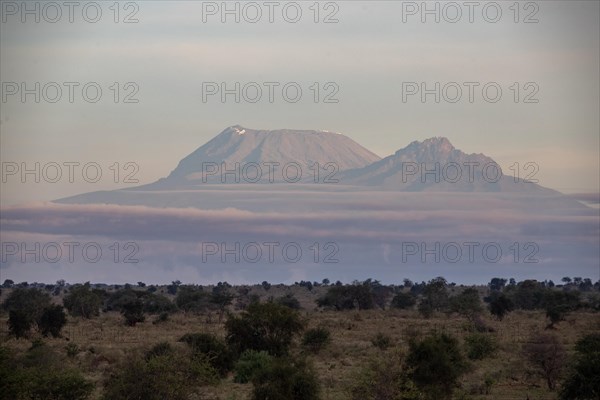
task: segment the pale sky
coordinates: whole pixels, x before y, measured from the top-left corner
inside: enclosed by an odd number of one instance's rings
[[[568,193],[599,191],[599,92],[600,11],[598,1],[568,2],[551,1],[522,3],[516,24],[513,2],[498,2],[503,14],[497,23],[487,22],[481,12],[486,2],[474,10],[472,24],[463,1],[458,3],[464,15],[455,24],[447,21],[455,12],[448,7],[437,24],[429,14],[424,24],[419,13],[408,15],[412,2],[372,1],[320,2],[319,24],[314,22],[314,2],[298,2],[303,13],[298,23],[286,22],[281,11],[288,1],[275,8],[273,24],[268,21],[268,8],[257,2],[263,14],[258,24],[243,20],[255,16],[249,8],[237,24],[231,14],[224,24],[218,9],[215,16],[202,13],[210,2],[162,1],[121,3],[117,24],[111,2],[100,2],[102,16],[96,24],[84,20],[81,7],[74,10],[72,24],[65,6],[57,23],[50,23],[57,11],[40,3],[40,23],[30,14],[21,22],[21,2],[3,2],[0,30],[0,72],[3,89],[0,116],[0,157],[3,162],[47,165],[51,162],[99,163],[104,176],[97,183],[88,183],[76,173],[73,184],[63,177],[58,183],[37,183],[9,176],[1,185],[0,203],[4,205],[55,199],[83,192],[129,186],[114,183],[111,167],[117,161],[122,174],[124,163],[133,162],[140,168],[134,176],[143,184],[167,176],[177,162],[230,125],[238,124],[256,129],[322,129],[344,133],[383,158],[414,140],[444,135],[461,151],[487,154],[506,168],[514,163],[534,162],[539,165],[538,179],[542,185]],[[266,100],[236,103],[230,95],[223,104],[216,95],[203,102],[202,90],[204,82],[225,82],[229,87],[250,82],[298,83],[304,92],[298,103],[287,103],[276,88],[273,104]],[[466,89],[458,103],[428,101],[422,104],[418,95],[402,101],[403,82],[434,84],[478,82],[473,103],[468,102]],[[13,82],[31,87],[57,81],[64,94],[55,104],[42,99],[37,105],[30,94],[22,104],[20,94],[8,94]],[[338,103],[314,103],[311,87],[317,81],[320,87],[320,101],[327,92],[323,85],[332,81],[338,89]],[[496,104],[484,101],[480,88],[488,82],[497,82],[504,94]],[[82,97],[81,86],[94,81],[104,90],[98,103],[87,103]],[[73,103],[69,103],[66,82],[78,82]],[[121,100],[136,87],[137,104],[125,104]],[[533,96],[539,103],[523,103],[523,99],[535,86],[540,90]],[[515,104],[511,87],[517,81],[521,100]],[[119,102],[114,104],[112,83],[119,82]],[[139,22],[126,24],[122,20],[131,13]],[[337,23],[321,22],[331,12]],[[87,8],[86,18],[93,19],[95,10]],[[523,23],[528,14],[539,23]],[[442,11],[447,3],[437,3]],[[54,97],[53,88],[46,95]]]

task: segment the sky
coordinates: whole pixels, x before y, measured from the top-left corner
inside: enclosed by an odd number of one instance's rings
[[[600,3],[595,1],[479,2],[426,2],[396,1],[201,2],[197,1],[78,2],[71,9],[63,2],[1,2],[0,32],[0,157],[2,172],[0,187],[0,273],[16,281],[72,281],[168,283],[172,281],[249,283],[271,281],[379,279],[390,283],[404,279],[425,280],[441,275],[460,283],[484,283],[494,276],[559,280],[564,276],[600,277],[598,194],[600,190]],[[516,166],[523,176],[533,164],[540,185],[596,203],[590,208],[564,196],[532,197],[515,195],[364,192],[279,190],[175,192],[144,199],[158,207],[135,201],[144,192],[127,192],[118,204],[59,204],[47,202],[86,192],[134,187],[167,176],[180,160],[233,124],[254,129],[315,129],[342,133],[383,158],[415,141],[441,135],[465,153],[484,153],[508,170]],[[304,256],[294,262],[279,253],[276,261],[230,262],[225,253],[237,244],[252,252],[258,242],[265,258],[271,242],[300,246]],[[464,255],[459,261],[430,259],[426,254],[437,245]],[[466,256],[471,242],[503,252],[492,262],[480,251],[472,261]]]
[[[226,7],[237,12],[227,14],[221,2],[161,1],[106,3],[82,2],[72,10],[60,3],[32,2],[28,14],[18,2],[3,2],[0,30],[0,72],[3,85],[0,118],[0,157],[3,163],[1,205],[51,200],[88,191],[131,186],[122,178],[129,173],[142,184],[151,182],[172,172],[179,160],[234,123],[257,129],[321,129],[344,133],[383,158],[413,141],[444,135],[461,151],[487,154],[506,168],[516,163],[536,162],[540,184],[567,193],[599,192],[599,162],[599,2],[522,2],[517,9],[508,2],[482,2],[470,11],[465,2],[431,2],[428,7],[439,9],[439,15],[425,13],[420,2],[364,1],[313,2],[280,2],[270,11],[262,2],[228,2]],[[407,83],[434,90],[439,81],[439,104],[432,93],[422,102],[420,94],[406,95]],[[233,89],[238,82],[240,101],[236,104],[235,95],[208,94],[208,88]],[[297,86],[303,91],[297,102],[286,101],[282,86],[292,83],[291,100]],[[89,163],[103,174],[98,180],[84,178],[81,168]],[[491,101],[498,86],[503,96],[496,102],[485,100],[483,86],[492,83]],[[19,178],[20,169],[34,169],[38,162],[41,176],[39,184],[32,174]],[[21,102],[21,84],[34,91],[38,81],[39,104],[31,92]],[[66,163],[78,163],[70,183]],[[51,183],[56,170],[54,162],[61,166],[62,177]],[[257,86],[262,89],[262,98],[252,104]],[[472,103],[466,82],[474,82]],[[463,91],[457,103],[446,101],[457,98],[456,86]],[[269,102],[269,81],[273,83],[273,101]],[[93,102],[97,86],[103,93]]]

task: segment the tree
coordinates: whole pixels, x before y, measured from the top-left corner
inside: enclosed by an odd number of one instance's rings
[[[436,311],[442,311],[446,309],[449,303],[449,297],[446,286],[447,286],[447,282],[443,277],[438,277],[428,282],[428,283],[423,290],[423,298],[419,306],[419,311],[424,317],[429,318]]]
[[[459,379],[468,369],[468,365],[458,346],[458,342],[454,337],[444,334],[435,334],[420,341],[411,340],[409,344],[409,351],[406,363],[410,371],[409,375],[417,387],[425,393],[428,399],[434,400],[443,399],[450,399]]]
[[[124,318],[126,325],[130,326],[134,326],[138,323],[145,321],[144,311],[144,305],[140,299],[136,299],[129,302],[123,304],[121,312]]]
[[[413,307],[416,303],[416,298],[413,294],[409,293],[399,292],[401,293],[396,294],[392,300],[391,305],[392,308],[404,309],[408,309]]]
[[[483,310],[480,298],[479,293],[476,289],[472,288],[466,288],[463,292],[456,296],[450,298],[450,310],[459,314],[465,317],[471,321]]]
[[[65,297],[62,303],[72,316],[79,316],[83,318],[88,319],[99,315],[100,308],[102,304],[102,298],[96,291],[92,291],[89,281],[82,285],[75,285]]]
[[[50,296],[46,293],[36,288],[16,288],[10,294],[3,303],[3,308],[9,312],[9,332],[17,338],[26,337],[28,336],[31,328],[35,325],[39,326],[42,315],[46,309],[51,306]]]
[[[2,287],[5,288],[12,288],[14,284],[14,281],[9,279],[6,279],[3,284]]]
[[[44,311],[41,316],[38,325],[43,336],[48,336],[49,334],[56,338],[56,337],[60,337],[60,333],[67,321],[63,306],[59,305],[51,305],[44,309]]]
[[[354,308],[365,309],[370,309],[374,308],[375,304],[372,291],[372,286],[370,280],[362,283],[356,282],[351,285],[340,285],[330,286],[325,295],[316,300],[318,306],[323,307],[331,307],[337,310],[356,309]]]
[[[229,291],[230,285],[226,283],[219,282],[219,284],[213,288],[210,300],[219,310],[219,323],[221,323],[224,314],[227,306],[231,305],[234,298],[234,295]]]
[[[261,303],[256,302],[249,305],[246,311],[242,312],[240,316],[230,315],[225,324],[227,332],[226,342],[239,354],[248,349],[267,352],[278,357],[286,354],[294,336],[303,329],[304,324],[296,310],[271,302]]]
[[[490,301],[489,306],[490,313],[495,316],[498,320],[502,320],[506,314],[514,310],[514,304],[510,298],[505,295],[506,294],[501,293],[501,294],[493,296]]]
[[[501,291],[505,286],[507,282],[507,280],[506,279],[498,278],[492,278],[488,285],[491,291]]]
[[[561,400],[595,400],[600,398],[600,333],[593,333],[585,336],[578,340],[575,347],[575,354],[572,367],[567,378],[564,383],[560,395]]]
[[[572,292],[556,291],[550,290],[545,294],[543,303],[546,311],[546,316],[550,319],[550,323],[547,328],[552,329],[558,322],[563,321],[568,313],[578,308],[580,303],[579,296],[579,292]]]
[[[547,385],[550,390],[554,390],[564,367],[566,359],[566,352],[564,347],[556,336],[545,334],[539,334],[531,337],[530,342],[524,345],[523,349],[530,363],[537,368],[538,372],[546,381]]]

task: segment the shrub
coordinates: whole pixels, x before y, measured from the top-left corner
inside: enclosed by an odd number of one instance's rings
[[[273,355],[278,356],[286,354],[294,336],[303,329],[304,323],[297,312],[279,304],[270,302],[266,303],[253,303],[249,305],[246,311],[242,312],[240,316],[230,315],[225,324],[227,332],[227,343],[239,354],[248,349],[259,351],[263,350]]]
[[[450,298],[450,310],[463,316],[471,320],[483,310],[479,294],[477,290],[473,288],[466,288],[463,292],[456,296]]]
[[[372,345],[376,347],[381,350],[385,350],[389,348],[392,344],[392,340],[389,336],[382,333],[378,333],[371,341]]]
[[[66,295],[62,303],[72,316],[79,316],[88,319],[99,315],[99,311],[102,303],[102,298],[99,293],[90,289],[90,283],[88,282],[83,285],[76,285],[72,287],[68,295]]]
[[[468,358],[472,360],[480,360],[490,356],[497,350],[497,346],[494,340],[490,337],[484,334],[480,333],[469,334],[465,339],[465,344]]]
[[[581,400],[596,399],[600,398],[600,333],[590,334],[578,340],[575,347],[576,352],[574,358],[572,368],[563,385],[560,395],[561,400]]]
[[[166,399],[173,400],[184,400],[189,398],[195,387],[217,383],[216,373],[205,358],[199,357],[193,357],[173,351],[165,351],[164,345],[159,345],[157,352],[157,347],[144,357],[133,357],[115,368],[104,384],[104,400],[127,400],[131,399],[160,400]]]
[[[300,303],[297,298],[296,298],[291,294],[286,294],[286,295],[275,300],[275,302],[281,305],[283,305],[292,309],[297,310],[301,309],[301,307]]]
[[[307,330],[304,334],[302,341],[302,345],[308,349],[313,352],[318,352],[326,346],[331,342],[331,334],[329,330],[323,327],[318,327]]]
[[[155,325],[161,323],[167,322],[169,319],[169,314],[166,312],[164,312],[157,316],[155,320],[154,320],[151,322]]]
[[[460,351],[457,340],[453,337],[445,334],[437,334],[425,338],[421,341],[412,340],[409,344],[409,353],[406,360],[406,364],[411,371],[409,375],[417,387],[425,393],[428,399],[450,399],[459,379],[468,369],[468,365]]]
[[[354,383],[350,390],[350,395],[352,400],[417,400],[422,399],[422,396],[410,379],[405,364],[405,359],[402,354],[395,352],[390,355],[382,356],[373,359],[355,375]]]
[[[211,309],[216,309],[215,304],[211,300],[211,295],[200,288],[188,287],[181,287],[178,292],[175,301],[178,308],[184,311],[201,312]]]
[[[274,358],[264,351],[247,350],[242,353],[239,359],[235,365],[235,373],[234,381],[237,383],[248,383],[255,375],[259,371],[269,369],[273,359]]]
[[[514,304],[511,299],[504,294],[498,294],[494,293],[490,299],[489,308],[491,314],[495,316],[498,320],[502,320],[506,314],[514,310]]]
[[[416,298],[413,294],[409,293],[405,293],[401,292],[401,293],[396,294],[392,300],[391,305],[392,308],[403,309],[408,309],[413,307],[416,303]]]
[[[121,311],[125,321],[125,324],[129,326],[134,326],[138,323],[145,321],[145,317],[143,311],[144,305],[139,299],[135,299],[130,302],[123,304]]]
[[[213,335],[205,333],[195,333],[193,334],[186,334],[179,339],[179,340],[189,345],[195,354],[200,354],[204,355],[214,369],[218,371],[223,377],[233,368],[233,356],[223,341]]]
[[[253,385],[252,400],[268,400],[275,399],[298,400],[316,400],[320,399],[320,388],[316,374],[309,364],[304,360],[297,360],[276,358],[268,367],[257,371],[251,380]]]
[[[173,349],[171,345],[167,342],[160,342],[155,345],[149,350],[146,352],[145,356],[145,360],[147,361],[155,357],[169,355],[173,353]]]
[[[87,399],[93,391],[93,384],[84,379],[79,372],[64,367],[59,356],[41,344],[27,351],[24,357],[18,358],[11,354],[8,349],[0,347],[0,397],[8,399],[38,399],[61,400],[80,400]]]
[[[73,358],[80,352],[80,349],[78,345],[74,343],[70,343],[65,346],[65,349],[68,357]]]

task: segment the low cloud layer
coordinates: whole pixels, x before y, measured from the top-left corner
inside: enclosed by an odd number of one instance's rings
[[[185,282],[213,282],[224,280],[236,283],[268,281],[287,282],[327,278],[345,280],[373,278],[387,282],[398,281],[403,278],[426,279],[439,274],[458,282],[481,282],[493,276],[533,277],[551,279],[577,275],[598,279],[599,218],[595,210],[584,207],[546,208],[540,199],[537,210],[532,213],[532,199],[505,196],[449,195],[442,199],[435,194],[418,194],[368,197],[363,193],[345,193],[344,201],[331,203],[332,195],[296,194],[296,203],[287,198],[286,208],[257,210],[259,202],[279,195],[263,195],[247,196],[247,210],[237,209],[163,208],[127,205],[78,205],[43,203],[3,208],[1,217],[2,251],[0,265],[3,277],[17,281],[52,281],[63,278],[72,281],[134,282],[140,280],[158,283],[179,279]],[[440,211],[442,200],[447,207]]]

